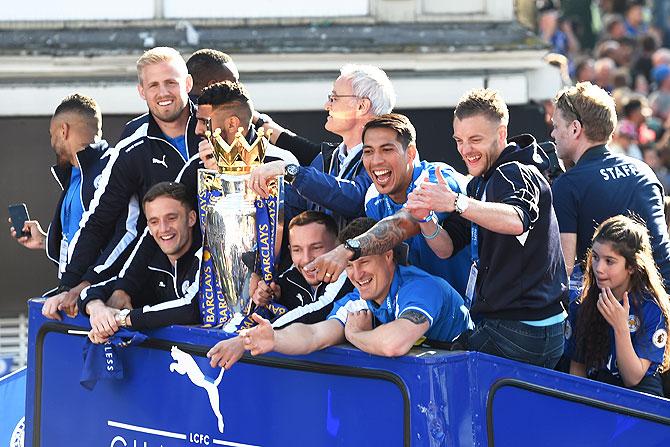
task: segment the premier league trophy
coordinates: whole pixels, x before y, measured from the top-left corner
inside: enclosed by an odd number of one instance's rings
[[[268,143],[262,128],[258,132],[256,140],[249,145],[239,128],[233,142],[229,146],[220,134],[220,128],[212,131],[208,124],[206,135],[213,148],[218,170],[200,169],[198,173],[198,197],[200,221],[204,236],[200,286],[200,309],[204,327],[223,327],[226,332],[233,332],[254,324],[249,317],[253,303],[249,295],[249,282],[251,274],[254,270],[258,271],[262,279],[268,283],[273,280],[275,260],[280,247],[283,222],[283,182],[280,177],[272,186],[272,193],[268,199],[259,198],[249,187],[250,172],[263,161]]]

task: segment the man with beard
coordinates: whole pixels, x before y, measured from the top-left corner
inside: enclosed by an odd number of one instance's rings
[[[102,117],[99,107],[93,98],[78,94],[74,94],[63,99],[53,114],[50,124],[51,145],[56,155],[57,163],[51,169],[53,175],[63,190],[47,235],[37,221],[27,221],[23,229],[10,229],[12,235],[16,237],[16,230],[23,230],[24,236],[20,236],[17,240],[21,245],[31,249],[46,249],[47,257],[58,264],[59,278],[67,264],[69,243],[79,228],[79,223],[83,214],[88,208],[100,179],[100,175],[106,163],[105,153],[108,148],[107,142],[101,139],[102,131]],[[49,318],[61,320],[57,310],[62,303],[63,294],[58,294],[46,300],[42,310],[43,314]],[[73,316],[76,309],[68,309]],[[123,231],[123,224],[116,229]]]
[[[228,144],[232,144],[239,129],[243,129],[242,134],[248,143],[252,144],[257,138],[256,129],[252,126],[253,105],[250,95],[241,82],[223,81],[206,86],[198,99],[198,104],[196,133],[201,139],[199,146],[199,153],[201,164],[194,159],[182,174],[181,179],[182,183],[191,183],[197,181],[197,170],[194,165],[203,166],[208,169],[216,170],[217,167],[211,144],[205,137],[208,122],[213,132],[216,128],[221,130],[221,138]],[[297,163],[296,157],[288,151],[269,144],[266,149],[264,163],[269,163],[277,161],[288,163]],[[260,165],[253,170],[261,169]],[[195,188],[195,183],[190,187]]]
[[[424,182],[409,194],[406,207],[381,221],[364,234],[314,261],[307,269],[318,269],[319,278],[340,273],[343,253],[348,260],[368,255],[379,254],[421,231],[432,249],[441,258],[449,258],[470,243],[472,263],[466,294],[472,301],[471,312],[478,326],[466,336],[468,349],[553,368],[563,352],[563,322],[566,317],[567,275],[558,237],[558,224],[552,207],[550,187],[540,172],[548,168],[548,158],[530,135],[507,141],[508,109],[498,92],[487,89],[475,89],[460,99],[454,114],[454,136],[460,154],[473,178],[467,185],[467,195],[456,192],[438,170],[437,182]],[[441,224],[433,219],[423,222],[430,212],[451,214]]]
[[[73,308],[80,293],[87,286],[101,281],[100,273],[109,269],[118,260],[126,257],[146,223],[139,201],[150,187],[159,182],[174,180],[189,159],[197,153],[197,139],[195,132],[194,108],[187,97],[192,85],[192,79],[180,54],[172,48],[158,47],[145,52],[137,61],[138,93],[146,102],[150,111],[127,124],[134,132],[119,142],[109,155],[109,161],[104,171],[89,210],[83,215],[79,230],[71,242],[68,264],[62,276],[60,289],[64,295],[61,308]],[[115,221],[125,218],[126,232],[113,249],[97,257],[97,252],[109,241]],[[127,298],[114,305],[120,306],[129,304]]]

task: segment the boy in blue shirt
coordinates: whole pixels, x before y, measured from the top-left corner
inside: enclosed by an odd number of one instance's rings
[[[256,315],[252,316],[259,324],[254,328],[239,332],[245,347],[253,356],[273,351],[295,355],[305,354],[347,341],[365,352],[377,355],[392,357],[405,355],[416,342],[424,337],[440,342],[451,342],[466,330],[473,327],[468,311],[460,295],[444,280],[412,267],[401,266],[395,263],[393,249],[382,254],[362,257],[347,264],[347,275],[357,289],[337,302],[327,320],[311,325],[297,323],[280,330],[275,331],[267,320]],[[352,238],[365,232],[375,224],[374,220],[367,218],[358,218],[342,231],[341,237]]]

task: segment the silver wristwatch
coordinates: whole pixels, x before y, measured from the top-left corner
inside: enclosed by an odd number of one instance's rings
[[[454,207],[455,205],[455,211],[459,214],[460,214],[464,213],[467,209],[469,204],[467,195],[462,194],[457,192]]]
[[[115,319],[118,324],[122,327],[126,327],[127,326],[126,321],[127,317],[129,314],[131,310],[129,309],[123,309],[118,313],[116,314]]]

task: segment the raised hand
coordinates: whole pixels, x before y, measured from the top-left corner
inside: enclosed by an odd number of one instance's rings
[[[22,230],[23,234],[27,233],[27,235],[18,237],[16,241],[28,249],[41,250],[45,249],[46,243],[46,234],[42,229],[38,221],[30,220],[32,221],[26,221]],[[16,229],[12,226],[10,229],[10,234],[14,239],[17,236]]]
[[[622,303],[619,302],[613,294],[610,288],[602,288],[597,303],[597,308],[605,320],[611,325],[614,330],[625,333],[629,332],[628,322],[630,307],[628,292],[624,292]]]
[[[411,214],[415,217],[425,210],[432,210],[438,212],[453,212],[455,208],[456,193],[449,186],[440,169],[436,169],[436,173],[437,183],[429,182],[425,181],[410,194],[411,198],[408,195],[408,201],[406,207]]]
[[[251,297],[253,302],[258,306],[266,306],[274,298],[280,295],[280,288],[275,282],[271,282],[270,285],[266,284],[263,280],[259,280],[255,289]],[[279,291],[279,294],[275,293]]]
[[[217,170],[217,165],[212,145],[206,138],[200,141],[198,146],[199,156],[203,163],[206,169]]]

